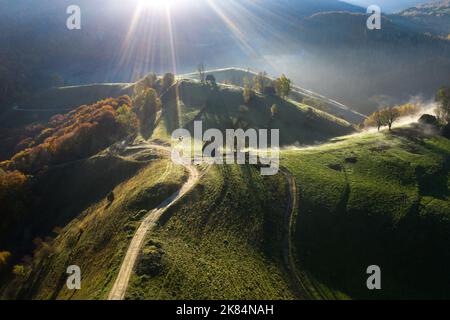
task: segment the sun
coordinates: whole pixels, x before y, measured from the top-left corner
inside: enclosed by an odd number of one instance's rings
[[[142,9],[165,9],[184,2],[186,2],[189,0],[139,0],[139,7]]]

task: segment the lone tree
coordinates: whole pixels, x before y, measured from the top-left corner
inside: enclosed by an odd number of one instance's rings
[[[410,109],[406,108],[402,109],[402,107],[389,107],[376,112],[369,116],[364,123],[364,127],[377,127],[379,132],[382,126],[388,126],[389,130],[391,130],[393,125],[401,116],[405,115],[409,115],[408,110]],[[404,114],[401,112],[405,112]]]
[[[142,93],[135,97],[134,105],[136,113],[139,115],[139,120],[141,129],[144,129],[150,127],[158,111],[161,110],[161,102],[155,89],[151,88],[146,88]]]
[[[386,120],[383,112],[381,111],[377,111],[368,117],[364,123],[364,126],[367,127],[373,127],[373,126],[377,127],[378,131],[380,131],[381,127],[386,125]]]
[[[243,92],[244,103],[247,105],[251,100],[253,98],[253,94],[254,94],[252,89],[250,83],[248,76],[245,76],[243,80],[244,89]]]
[[[134,95],[135,97],[143,94],[144,91],[149,88],[153,88],[155,89],[157,88],[158,76],[154,73],[149,73],[149,74],[142,79],[143,80],[138,81],[134,87]]]
[[[442,87],[438,92],[436,96],[437,108],[437,115],[439,119],[446,122],[450,122],[450,87]]]
[[[400,113],[398,109],[395,107],[390,107],[392,108],[387,108],[382,111],[387,127],[388,125],[389,130],[391,130],[394,123],[400,117]]]
[[[282,98],[284,98],[288,97],[291,91],[291,80],[289,79],[283,74],[281,77],[276,80],[275,84],[275,88],[278,95],[279,96]]]
[[[254,90],[261,93],[264,93],[264,90],[268,82],[267,73],[265,72],[260,72],[255,76],[253,80],[254,82]]]
[[[206,80],[205,67],[203,63],[199,64],[197,68],[199,79],[199,80],[201,83],[205,83]]]

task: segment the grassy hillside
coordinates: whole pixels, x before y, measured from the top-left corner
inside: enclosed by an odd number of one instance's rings
[[[238,87],[225,85],[212,86],[199,84],[199,82],[187,80],[181,80],[162,97],[163,111],[158,119],[152,138],[167,140],[175,129],[182,127],[193,131],[193,121],[202,121],[204,130],[215,128],[222,130],[231,128],[280,129],[280,141],[281,145],[298,144],[308,144],[326,140],[330,138],[354,132],[354,128],[347,122],[328,114],[290,100],[285,100],[275,96],[267,96],[257,95],[248,105],[244,105],[242,89]],[[270,109],[273,104],[277,104],[279,113],[273,118]]]
[[[21,277],[17,277],[10,282],[8,286],[3,288],[3,297],[10,297],[31,299],[105,299],[117,273],[129,242],[144,215],[176,191],[183,182],[186,176],[183,168],[173,165],[171,161],[162,159],[146,150],[131,157],[128,161],[139,161],[145,166],[132,177],[113,188],[115,199],[111,204],[104,197],[78,213],[59,233],[56,239],[48,242],[37,249],[31,262],[24,264],[27,273]],[[65,285],[66,275],[65,271],[68,265],[79,265],[82,271],[82,291],[68,291]],[[79,176],[85,176],[88,172],[79,172]],[[93,183],[102,185],[102,179]],[[74,200],[81,199],[77,196]]]
[[[421,135],[409,129],[399,129],[391,133],[365,134],[339,139],[334,143],[308,149],[283,152],[283,163],[296,176],[300,201],[295,239],[297,246],[298,266],[313,278],[325,297],[337,291],[343,292],[354,298],[449,298],[450,236],[450,176],[449,171],[450,141],[443,138]],[[383,291],[369,292],[366,287],[366,268],[373,264],[381,266]]]
[[[201,84],[197,81],[181,79],[161,95],[162,108],[157,115],[151,139],[167,142],[172,131],[180,127],[192,130],[194,120],[203,120],[203,128],[280,129],[281,144],[286,147],[282,152],[281,164],[295,176],[300,206],[294,216],[294,260],[307,292],[300,291],[287,259],[286,236],[291,215],[289,185],[283,172],[271,177],[262,177],[258,166],[212,166],[206,170],[198,185],[164,214],[157,227],[149,233],[127,292],[127,299],[276,299],[321,298],[331,299],[360,298],[449,298],[450,236],[450,141],[424,132],[418,127],[401,128],[379,134],[365,133],[350,135],[356,131],[348,122],[302,104],[268,95],[257,95],[245,106],[241,87]],[[148,150],[126,150],[116,145],[89,158],[71,157],[62,162],[49,162],[49,170],[37,171],[31,187],[33,198],[26,203],[32,214],[12,227],[4,227],[10,233],[0,236],[1,250],[12,251],[18,268],[0,286],[0,298],[62,299],[105,299],[112,286],[131,238],[145,215],[177,190],[185,182],[187,175],[182,167],[175,166],[167,156]],[[366,289],[367,266],[378,264],[382,271],[382,291],[371,292]],[[82,290],[68,291],[65,285],[68,265],[79,265],[82,271]],[[17,255],[31,252],[31,242],[36,237],[33,255],[18,261]],[[63,149],[70,155],[81,146],[69,144]],[[278,113],[273,116],[270,110],[273,104],[278,104]],[[55,238],[47,237],[54,227]],[[113,190],[114,200],[107,200]],[[32,165],[37,158],[29,158]],[[96,138],[110,135],[98,134]]]
[[[16,254],[30,251],[34,237],[44,237],[52,233],[53,228],[64,226],[92,204],[104,199],[115,186],[135,175],[146,163],[107,155],[101,155],[55,167],[49,170],[31,183],[29,189],[30,193],[24,204],[27,210],[23,210],[22,214],[14,217],[8,217],[8,212],[2,212],[3,223],[0,239],[0,246]]]
[[[335,116],[343,119],[351,123],[358,124],[364,121],[365,116],[335,101],[329,99],[316,93],[294,85],[290,96],[294,101],[303,102],[304,100],[315,101],[319,103],[327,112]],[[205,73],[208,75],[213,75],[219,83],[227,83],[242,87],[244,78],[247,77],[251,80],[258,74],[255,72],[238,68],[226,68],[224,69],[210,70]],[[181,76],[183,78],[198,79],[198,73],[191,73]],[[273,80],[272,78],[268,77],[268,79]]]
[[[291,299],[299,296],[293,290],[283,267],[281,241],[283,234],[283,218],[287,205],[287,195],[286,182],[283,175],[267,178],[261,177],[258,170],[249,166],[219,166],[211,168],[196,188],[162,218],[160,228],[148,235],[147,243],[127,295],[127,299]]]

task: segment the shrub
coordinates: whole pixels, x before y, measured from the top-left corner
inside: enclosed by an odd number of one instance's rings
[[[419,123],[423,125],[427,125],[436,126],[436,128],[439,124],[439,123],[438,119],[435,116],[427,114],[425,114],[421,116],[419,120]]]
[[[22,279],[27,277],[30,271],[30,268],[24,265],[15,265],[13,268],[13,274],[17,277],[22,278]]]
[[[282,98],[286,98],[290,95],[292,83],[290,79],[289,79],[283,74],[282,76],[275,81],[275,88],[278,95],[279,96]]]
[[[8,264],[9,260],[11,256],[11,253],[7,251],[0,251],[0,271],[2,271]]]

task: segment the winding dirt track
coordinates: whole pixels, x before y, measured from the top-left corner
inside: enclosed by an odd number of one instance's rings
[[[108,300],[123,300],[125,296],[131,275],[144,242],[146,234],[153,229],[163,213],[176,203],[180,199],[195,186],[199,179],[200,175],[197,169],[194,165],[187,165],[186,168],[189,172],[190,176],[188,180],[180,190],[167,199],[155,209],[148,214],[142,222],[132,239],[115,282],[108,296]],[[129,150],[144,149],[156,149],[167,153],[171,152],[170,148],[158,145],[146,144],[128,148]]]
[[[283,257],[285,266],[291,278],[292,283],[294,283],[296,290],[303,299],[307,299],[311,298],[310,292],[305,285],[303,277],[298,273],[294,257],[294,247],[292,241],[296,219],[296,211],[298,208],[299,204],[297,192],[297,185],[294,175],[286,169],[282,167],[281,171],[285,176],[288,183],[289,191],[289,202],[284,219],[284,223],[283,250]]]

